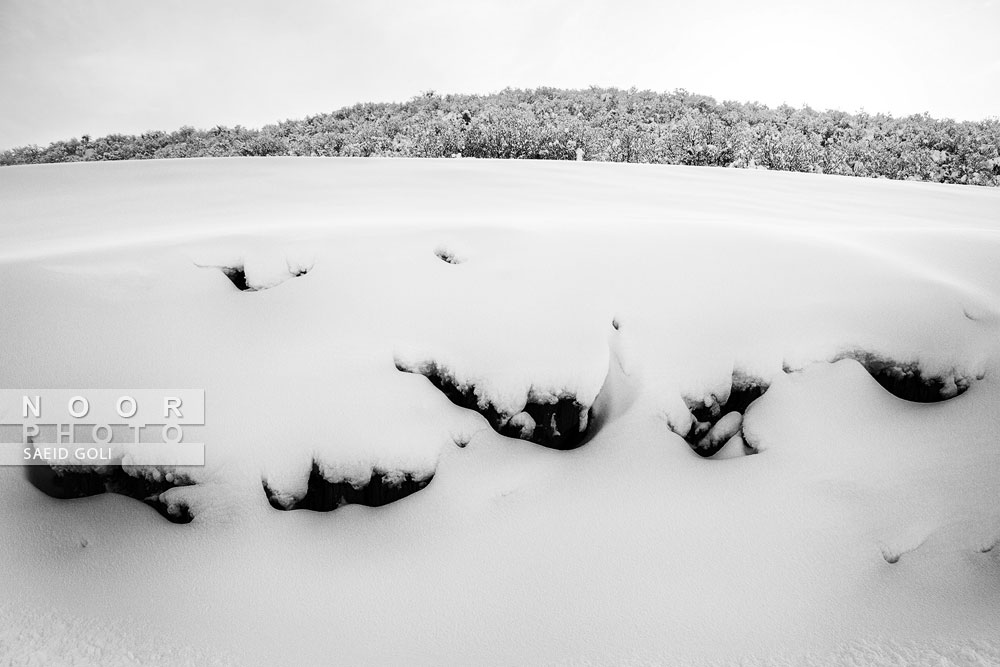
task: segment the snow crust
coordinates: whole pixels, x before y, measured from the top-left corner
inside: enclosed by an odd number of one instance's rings
[[[977,188],[754,171],[578,163],[293,158],[44,165],[0,170],[0,382],[6,387],[189,387],[206,389],[206,466],[175,471],[141,468],[137,474],[183,473],[195,483],[163,494],[191,509],[192,523],[173,526],[140,502],[113,494],[63,502],[41,494],[18,468],[0,468],[0,665],[75,659],[115,664],[206,664],[370,663],[445,664],[999,664],[1000,615],[1000,192]],[[482,416],[454,405],[424,378],[396,367],[437,363],[528,434],[537,427],[525,404],[570,395],[589,408],[588,440],[575,451],[556,451],[494,433]],[[262,481],[290,502],[304,494],[314,460],[328,480],[364,485],[376,471],[434,479],[414,495],[381,508],[346,506],[329,513],[277,511],[266,501]],[[701,460],[675,431],[692,420],[689,401],[724,404],[735,372],[769,385],[742,417],[724,415],[704,437],[728,443],[714,457]],[[856,360],[867,353],[969,389],[941,403],[917,404],[889,395]],[[252,290],[241,293],[220,269],[239,266]]]

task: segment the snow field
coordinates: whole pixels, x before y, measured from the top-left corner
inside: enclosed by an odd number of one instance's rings
[[[1000,270],[1000,192],[804,175],[626,165],[276,159],[43,166],[0,173],[1,220],[2,382],[7,387],[193,387],[206,389],[206,467],[180,470],[195,483],[163,492],[163,502],[188,508],[192,523],[174,526],[140,503],[113,493],[67,501],[46,497],[16,468],[0,469],[4,545],[0,560],[6,612],[49,604],[53,619],[90,619],[100,628],[132,624],[130,639],[115,641],[86,625],[112,662],[145,641],[246,664],[343,662],[460,664],[997,664],[1000,515],[995,499],[1000,488]],[[324,480],[362,489],[375,477],[431,481],[426,487],[384,507],[341,506],[332,512],[277,511],[306,501],[314,467]],[[571,396],[586,416],[586,434],[567,452],[530,442],[551,427],[528,410]],[[940,380],[933,404],[902,400],[882,387],[865,368]],[[33,634],[30,613],[4,635],[10,653],[28,660],[33,646],[86,662],[68,643]],[[420,371],[441,368],[487,417],[455,404]],[[734,377],[760,381],[764,394],[734,413]],[[240,267],[249,290],[241,291],[222,269]],[[720,451],[704,459],[691,450],[703,441]]]

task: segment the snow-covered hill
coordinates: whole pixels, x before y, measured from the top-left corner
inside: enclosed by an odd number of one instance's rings
[[[133,465],[98,471],[63,495],[105,484],[147,501],[109,492],[66,501],[20,467],[0,467],[0,665],[9,664],[879,664],[1000,665],[1000,190],[754,171],[585,163],[290,158],[162,161],[31,166],[0,170],[0,387],[201,388],[206,390],[205,467],[174,470]]]

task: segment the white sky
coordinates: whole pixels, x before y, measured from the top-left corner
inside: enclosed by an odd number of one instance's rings
[[[585,87],[592,85],[647,88],[659,91],[681,88],[723,99],[902,114],[922,112],[964,120],[1000,115],[1000,0],[760,0],[706,0],[701,2],[600,0],[375,1],[261,0],[0,0],[0,149],[91,134],[243,124],[252,127],[366,101],[403,101],[429,88],[441,92],[489,92],[508,87]]]

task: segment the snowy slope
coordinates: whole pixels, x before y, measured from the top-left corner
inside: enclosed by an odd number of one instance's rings
[[[206,389],[206,467],[182,471],[194,484],[167,490],[158,502],[194,518],[175,525],[141,502],[114,493],[61,501],[38,491],[20,468],[0,468],[0,664],[206,664],[794,664],[1000,664],[1000,194],[997,190],[756,171],[578,163],[293,158],[161,161],[33,166],[0,170],[0,387],[189,387]],[[330,512],[278,511],[307,501],[313,466],[336,491],[373,488],[379,476],[416,492],[381,508],[350,503]],[[875,381],[883,380],[926,379],[933,402],[904,401]],[[723,422],[735,404],[734,373],[765,393]],[[704,459],[692,451],[718,419],[718,454]],[[421,373],[479,412],[456,405]]]

